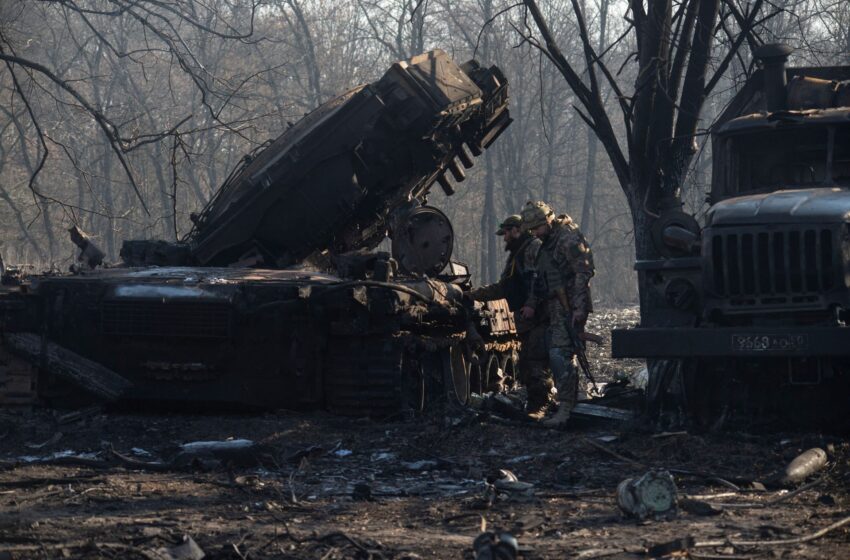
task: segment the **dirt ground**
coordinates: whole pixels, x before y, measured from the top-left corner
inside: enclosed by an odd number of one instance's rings
[[[634,424],[600,420],[576,420],[567,431],[554,431],[470,411],[435,412],[409,422],[385,422],[282,411],[260,415],[132,415],[91,411],[76,418],[64,410],[0,411],[0,558],[200,558],[200,549],[209,558],[366,559],[473,558],[472,541],[483,529],[509,532],[518,538],[522,558],[646,558],[648,547],[692,536],[690,552],[673,552],[678,558],[850,558],[850,523],[832,528],[850,516],[850,444],[846,437],[811,433],[752,434],[729,432],[723,434],[653,433]],[[621,514],[614,495],[620,480],[643,474],[652,467],[673,470],[681,507],[674,518],[639,522]],[[812,447],[824,448],[830,463],[810,481],[782,490],[769,482],[797,454]],[[610,379],[616,370],[634,371],[639,364],[612,362],[597,349],[591,358],[601,378]],[[504,468],[531,487],[492,491],[485,480],[499,478]],[[632,310],[597,316],[596,329],[637,319]],[[186,443],[230,441],[202,454]]]

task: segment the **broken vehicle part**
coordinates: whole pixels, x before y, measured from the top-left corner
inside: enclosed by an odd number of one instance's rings
[[[485,532],[478,536],[473,543],[473,550],[475,554],[475,560],[516,560],[519,549],[519,545],[517,539],[509,533],[503,533]]]
[[[793,459],[786,467],[780,479],[780,483],[785,484],[794,484],[802,482],[822,469],[826,466],[828,459],[826,452],[822,449],[818,448],[812,448],[802,453]]]
[[[621,510],[626,514],[641,520],[649,518],[658,519],[669,519],[675,517],[677,510],[677,489],[671,474],[667,471],[654,469],[638,478],[629,478],[622,481],[617,487],[617,502]]]

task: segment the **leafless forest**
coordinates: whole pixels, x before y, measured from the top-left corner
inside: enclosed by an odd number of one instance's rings
[[[435,191],[433,203],[451,215],[457,234],[455,257],[470,264],[479,282],[494,279],[502,260],[501,243],[493,234],[500,217],[517,211],[526,200],[542,198],[576,218],[591,240],[597,261],[596,298],[613,304],[636,300],[636,288],[631,269],[635,254],[634,222],[625,184],[641,175],[624,173],[625,165],[635,169],[635,143],[642,113],[663,114],[658,104],[648,110],[641,95],[650,90],[666,103],[670,123],[642,140],[651,152],[681,162],[681,196],[697,216],[703,210],[711,157],[707,134],[714,119],[753,70],[751,49],[762,42],[783,41],[796,47],[792,65],[847,64],[850,53],[850,4],[844,0],[721,0],[713,2],[650,0],[647,6],[637,0],[553,0],[538,3],[552,36],[546,38],[528,3],[497,0],[145,0],[6,0],[0,4],[0,89],[0,249],[7,262],[28,263],[39,269],[67,269],[75,256],[65,230],[75,224],[92,234],[114,262],[124,238],[178,239],[190,229],[189,215],[202,207],[240,158],[326,99],[357,84],[378,78],[392,61],[440,47],[459,60],[474,58],[499,65],[510,80],[514,123],[450,200]],[[647,53],[643,19],[657,17],[662,31],[655,45],[657,56]],[[680,159],[653,147],[665,143],[689,153]],[[633,156],[617,164],[611,138]],[[598,141],[587,120],[604,136],[608,127],[608,143]],[[570,75],[587,85],[586,91],[568,85]],[[698,54],[706,56],[702,76],[696,59]],[[600,128],[600,114],[614,115]],[[708,94],[698,116],[702,94]]]

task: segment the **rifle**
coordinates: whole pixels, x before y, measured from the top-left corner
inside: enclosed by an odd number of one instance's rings
[[[591,386],[591,392],[596,393],[596,382],[591,372],[589,362],[586,355],[585,340],[590,340],[600,344],[601,337],[587,333],[579,332],[572,323],[572,314],[567,295],[563,288],[558,288],[555,293],[560,303],[566,312],[565,325],[566,330],[571,339],[582,372]]]

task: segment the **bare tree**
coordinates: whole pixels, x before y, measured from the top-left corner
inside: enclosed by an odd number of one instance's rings
[[[212,36],[223,42],[247,43],[251,40],[258,3],[248,4],[247,14],[225,2],[198,2],[164,3],[151,0],[134,1],[118,0],[46,0],[37,4],[12,0],[3,4],[0,31],[0,59],[6,72],[0,78],[0,85],[22,108],[29,142],[20,144],[20,151],[9,157],[10,163],[24,162],[32,151],[27,184],[39,204],[45,224],[50,214],[50,205],[60,205],[71,221],[77,222],[80,212],[103,216],[109,222],[106,231],[114,229],[113,187],[109,184],[99,185],[97,198],[104,198],[104,207],[77,208],[64,197],[51,194],[56,188],[38,180],[55,155],[63,156],[88,182],[94,177],[110,182],[112,165],[118,164],[143,216],[151,220],[150,201],[146,195],[144,181],[134,169],[134,151],[174,136],[193,116],[193,111],[178,117],[165,110],[158,119],[151,119],[151,106],[128,104],[126,87],[133,79],[148,81],[151,73],[165,72],[171,95],[178,95],[182,80],[201,95],[201,111],[219,126],[233,128],[225,119],[225,109],[234,102],[238,86],[210,71],[196,49],[197,37]],[[82,169],[79,154],[82,150],[80,140],[96,129],[110,155],[101,157],[96,169]],[[148,95],[143,100],[163,108],[162,97]],[[43,40],[32,41],[31,30],[39,29]]]
[[[558,70],[579,102],[576,109],[603,146],[628,203],[635,232],[635,251],[638,259],[655,258],[660,256],[650,234],[652,222],[663,212],[681,207],[680,187],[696,150],[695,138],[698,132],[701,111],[706,98],[717,84],[744,40],[753,40],[753,31],[759,24],[763,0],[756,0],[742,9],[732,0],[722,0],[725,10],[720,18],[721,0],[629,0],[628,30],[617,41],[630,40],[634,50],[627,58],[637,64],[636,79],[631,94],[620,84],[605,62],[605,51],[590,36],[583,9],[577,0],[570,0],[582,45],[583,72],[563,54],[535,0],[524,0],[523,6],[533,21],[540,40],[526,27],[523,38],[543,52]],[[717,62],[713,62],[715,36],[729,26],[717,24],[732,19],[740,30]],[[618,102],[623,134],[618,134],[614,119],[603,98],[604,88],[610,88]]]

